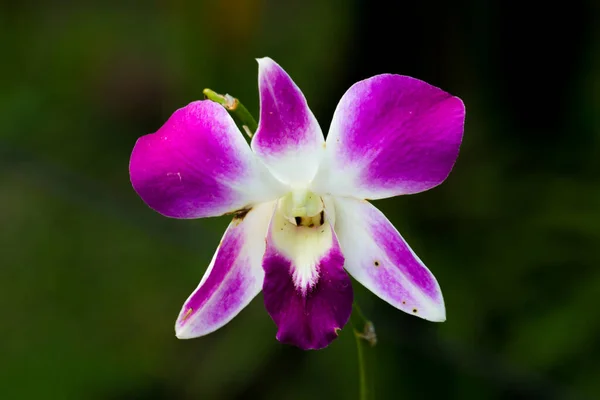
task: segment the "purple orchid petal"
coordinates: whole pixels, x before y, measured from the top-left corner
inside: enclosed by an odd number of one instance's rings
[[[323,225],[312,227],[298,227],[276,213],[271,223],[263,265],[265,272],[263,291],[266,309],[278,327],[277,338],[281,342],[297,346],[304,350],[324,348],[336,338],[340,329],[345,326],[351,314],[353,295],[350,278],[343,269],[344,258],[335,234],[326,220]]]
[[[432,321],[440,322],[445,320],[445,308],[442,294],[436,279],[411,249],[391,223],[381,212],[368,202],[349,198],[335,198],[336,222],[335,229],[346,260],[345,268],[355,279],[375,294],[395,307],[410,314]]]
[[[261,204],[253,208],[245,215],[236,216],[229,226],[213,258],[198,287],[185,302],[180,313],[175,326],[177,337],[183,339],[192,338],[208,334],[223,326],[236,316],[262,289],[264,274],[261,264],[265,249],[265,238],[275,202]]]
[[[437,88],[417,79],[396,75],[379,75],[354,84],[343,96],[335,111],[327,141],[327,153],[313,184],[315,192],[366,199],[379,199],[398,195],[415,193],[427,190],[443,182],[450,172],[457,157],[463,134],[465,111],[462,101]]]
[[[133,150],[130,162],[130,176],[133,187],[143,200],[152,208],[165,216],[177,218],[195,218],[220,215],[238,210],[263,201],[273,200],[281,195],[281,186],[256,158],[232,119],[224,108],[217,103],[207,100],[194,102],[176,111],[156,133],[140,137]]]
[[[324,152],[324,140],[322,132],[302,93],[286,72],[270,58],[258,59],[259,71],[260,117],[258,129],[252,141],[252,147],[254,151],[265,163],[275,176],[285,183],[296,184],[308,183],[314,176]]]

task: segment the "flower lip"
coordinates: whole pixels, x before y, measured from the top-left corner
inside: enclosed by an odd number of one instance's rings
[[[265,272],[263,291],[266,308],[278,328],[277,339],[285,343],[292,344],[304,349],[318,349],[326,346],[337,337],[337,333],[347,322],[351,312],[353,296],[350,279],[343,268],[344,258],[334,231],[326,217],[326,210],[322,210],[315,218],[324,218],[321,225],[308,226],[291,224],[278,207],[271,221],[263,265]]]

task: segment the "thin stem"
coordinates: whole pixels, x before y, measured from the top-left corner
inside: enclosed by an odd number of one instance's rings
[[[359,372],[359,400],[369,400],[369,392],[367,384],[366,369],[365,361],[364,356],[364,351],[363,347],[365,346],[359,332],[354,329],[354,333],[356,342],[357,349],[357,353]]]
[[[353,311],[351,318],[357,349],[357,353],[359,372],[359,400],[369,400],[374,399],[373,383],[367,370],[367,360],[366,349],[373,347],[377,343],[377,339],[373,323],[365,318],[356,301],[353,305]]]
[[[247,135],[252,138],[258,127],[258,125],[256,121],[244,105],[236,98],[228,94],[222,95],[213,91],[213,90],[206,88],[203,92],[207,99],[209,99],[222,105],[241,125]]]

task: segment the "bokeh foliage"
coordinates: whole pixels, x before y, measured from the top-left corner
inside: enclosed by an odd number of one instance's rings
[[[353,82],[385,71],[419,77],[465,99],[468,120],[460,158],[448,181],[434,191],[377,202],[437,277],[447,300],[448,322],[434,325],[396,311],[356,284],[356,297],[378,330],[379,342],[373,353],[378,398],[598,398],[600,394],[600,313],[597,306],[600,293],[600,41],[599,8],[596,2],[572,1],[565,5],[517,10],[501,2],[421,3],[349,1],[177,1],[142,2],[14,2],[0,5],[0,225],[0,302],[4,318],[0,348],[0,399],[249,399],[356,398],[358,391],[356,357],[351,328],[325,351],[304,352],[279,344],[260,296],[228,326],[200,340],[177,341],[172,326],[182,303],[199,282],[228,220],[171,221],[149,210],[130,188],[127,168],[131,150],[138,136],[155,131],[175,109],[201,97],[205,86],[240,97],[253,113],[258,113],[255,57],[268,55],[280,63],[300,85],[325,132],[338,99]]]

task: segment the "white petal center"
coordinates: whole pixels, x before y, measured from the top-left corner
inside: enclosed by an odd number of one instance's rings
[[[317,283],[319,275],[318,262],[333,245],[331,221],[333,210],[325,209],[326,202],[319,196],[307,190],[298,189],[279,199],[278,205],[273,217],[271,224],[272,237],[276,248],[287,258],[293,260],[291,273],[295,285],[299,290],[305,293]]]

